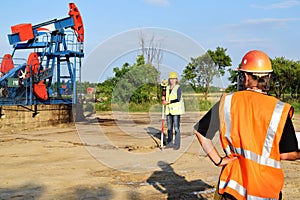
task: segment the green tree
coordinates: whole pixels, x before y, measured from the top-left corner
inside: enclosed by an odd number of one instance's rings
[[[190,83],[190,84],[194,90],[198,92],[200,88],[204,88],[204,92],[205,100],[207,100],[209,89],[214,77],[219,77],[225,74],[225,69],[227,66],[231,66],[231,59],[226,53],[227,49],[221,48],[222,47],[217,47],[215,51],[208,50],[207,53],[203,54],[203,55],[196,58],[191,58],[191,62],[187,65],[183,72],[183,77],[184,81]]]
[[[231,63],[232,61],[230,57],[226,53],[227,49],[221,47],[217,47],[215,51],[208,50],[208,52],[211,57],[216,64],[218,68],[218,72],[217,75],[224,75],[225,73],[225,68],[230,66],[232,65]]]
[[[277,57],[279,58],[271,59],[273,70],[273,80],[270,85],[272,90],[277,98],[281,98],[281,96],[287,92],[297,80],[296,72],[297,70],[297,65],[294,61],[286,59],[287,58],[281,57]]]
[[[116,68],[113,69],[114,75],[114,77],[109,78],[103,82],[97,85],[96,96],[97,99],[103,100],[111,102],[112,98],[112,94],[115,86],[118,80],[119,79],[130,70],[130,66],[127,62],[123,64],[121,68],[114,67]]]
[[[114,77],[108,79],[101,83],[97,84],[96,98],[100,100],[96,108],[104,109],[107,110],[111,108],[111,103],[113,103],[121,106],[126,104],[135,103],[135,104],[148,103],[156,99],[157,92],[157,88],[155,84],[157,79],[158,73],[154,66],[145,63],[144,55],[137,56],[136,63],[131,65],[125,62],[121,68],[116,67],[113,69]]]
[[[120,102],[124,103],[129,102],[137,103],[150,102],[153,97],[156,97],[156,86],[155,86],[157,75],[158,77],[158,72],[153,66],[149,64],[145,64],[144,55],[139,55],[136,63],[132,66],[126,66],[125,70],[123,69],[124,67],[120,70],[117,68],[113,69],[115,73],[120,71],[124,72],[118,79],[114,88],[113,94],[115,102]]]
[[[121,68],[116,67],[113,69],[114,77],[107,79],[103,83],[99,83],[97,87],[96,98],[103,100],[102,104],[105,104],[105,109],[109,108],[108,104],[114,103],[121,106],[127,104],[132,103],[139,104],[144,103],[148,103],[156,99],[157,92],[157,88],[155,84],[158,74],[158,72],[154,66],[145,63],[144,55],[137,56],[136,62],[132,66],[125,62]]]
[[[237,70],[229,69],[228,68],[228,72],[230,73],[230,77],[229,75],[228,80],[229,80],[231,84],[226,88],[226,92],[233,92],[237,91],[238,85],[237,87],[238,79],[238,72]]]
[[[294,61],[293,67],[295,71],[294,77],[290,85],[291,89],[291,97],[295,100],[300,98],[300,61],[296,61],[295,63]]]
[[[112,93],[114,88],[114,86],[116,82],[116,78],[110,78],[104,81],[105,82],[100,83],[97,85],[96,96],[97,99],[101,100],[105,99],[105,100],[110,102],[112,97]]]

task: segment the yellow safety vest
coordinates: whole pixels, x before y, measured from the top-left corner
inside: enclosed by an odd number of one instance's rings
[[[225,166],[221,172],[219,184],[219,193],[222,194],[225,192],[232,195],[239,200],[252,199],[277,199],[284,183],[284,177],[280,163],[280,157],[279,144],[286,121],[288,115],[291,108],[289,104],[284,103],[273,97],[256,92],[250,91],[239,91],[241,92],[232,93],[225,95],[221,98],[219,110],[220,120],[220,137],[223,148],[227,156],[237,158]]]
[[[166,105],[166,115],[170,114],[173,115],[180,115],[184,114],[185,111],[183,98],[181,93],[180,101],[175,103],[171,103]],[[166,91],[166,99],[167,101],[171,101],[177,99],[177,91],[180,86],[178,85],[179,84],[175,85],[170,94],[170,86],[167,86]]]

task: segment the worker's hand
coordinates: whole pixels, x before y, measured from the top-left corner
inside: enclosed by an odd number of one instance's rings
[[[280,156],[281,160],[287,160],[292,161],[299,160],[300,158],[300,152],[294,151],[295,152],[281,153]]]
[[[166,100],[162,101],[162,104],[165,105],[169,104],[171,102],[167,101],[164,101]]]
[[[230,158],[226,156],[227,157],[223,157],[222,162],[217,166],[224,166],[236,159],[238,158],[236,157],[234,157]]]

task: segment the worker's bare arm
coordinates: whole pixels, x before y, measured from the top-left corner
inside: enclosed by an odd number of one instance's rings
[[[212,161],[216,166],[223,166],[227,164],[233,160],[237,158],[236,157],[232,158],[226,157],[221,157],[216,149],[213,144],[211,140],[206,138],[201,134],[198,131],[194,130],[194,133],[196,136],[203,149]]]
[[[280,156],[281,160],[285,160],[294,161],[300,159],[300,152],[294,151],[295,152],[281,153]]]

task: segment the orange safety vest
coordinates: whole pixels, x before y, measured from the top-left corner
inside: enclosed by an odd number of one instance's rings
[[[237,158],[225,166],[222,170],[219,183],[219,193],[222,194],[225,192],[232,195],[239,200],[242,199],[277,199],[283,186],[284,178],[280,163],[280,157],[279,144],[286,121],[288,115],[292,105],[284,103],[273,97],[256,92],[250,91],[240,91],[222,96],[219,109],[220,119],[220,139],[224,150],[227,156]]]

